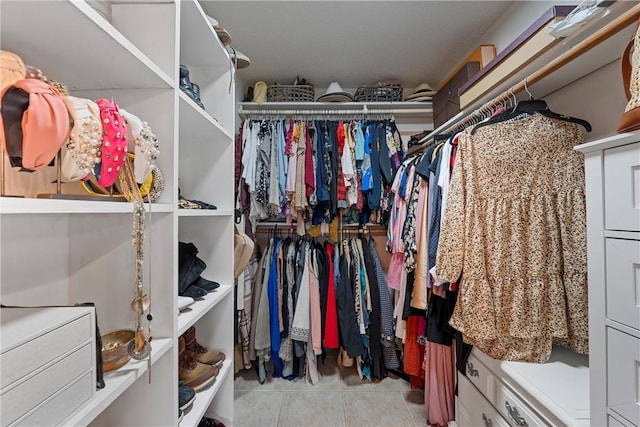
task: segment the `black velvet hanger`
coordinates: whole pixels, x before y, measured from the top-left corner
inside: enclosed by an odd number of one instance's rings
[[[475,125],[471,132],[471,136],[481,127],[509,120],[523,114],[529,114],[538,113],[550,118],[578,124],[584,127],[590,133],[592,129],[590,123],[585,120],[564,115],[553,112],[549,109],[547,103],[543,100],[535,100],[531,98],[528,100],[519,102],[511,109],[492,117],[488,120]]]

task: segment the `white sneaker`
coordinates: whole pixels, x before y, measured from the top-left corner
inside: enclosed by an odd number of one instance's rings
[[[193,304],[196,303],[194,299],[190,297],[178,296],[178,301],[177,299],[178,307],[179,311],[181,311]]]

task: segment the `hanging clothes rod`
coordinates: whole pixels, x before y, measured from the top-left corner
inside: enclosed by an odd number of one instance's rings
[[[421,115],[425,115],[425,109],[369,109],[365,108],[361,109],[341,110],[290,110],[254,109],[245,109],[241,106],[238,113],[239,115],[248,117],[249,116],[316,116],[320,117],[325,116],[358,116],[356,117],[371,116],[386,115],[390,116],[395,115],[408,115],[412,114]]]
[[[442,134],[449,134],[463,129],[475,122],[479,118],[491,113],[496,108],[514,99],[517,94],[525,90],[530,86],[556,71],[635,22],[640,18],[640,3],[630,9],[565,52],[541,68],[532,73],[521,81],[482,105],[468,114],[464,114],[451,124],[442,126],[423,138],[418,145],[409,150],[410,155],[421,152],[434,142],[435,135]]]

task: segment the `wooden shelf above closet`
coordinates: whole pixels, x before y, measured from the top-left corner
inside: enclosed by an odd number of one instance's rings
[[[430,122],[433,116],[432,102],[369,102],[365,103],[359,102],[332,103],[312,102],[268,102],[260,104],[251,102],[239,103],[238,112],[241,116],[262,115],[335,115],[348,114],[356,116],[360,115],[365,116],[381,114],[392,115],[397,118],[423,118]]]

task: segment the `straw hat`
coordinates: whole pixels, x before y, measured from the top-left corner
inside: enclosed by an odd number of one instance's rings
[[[234,228],[234,277],[238,278],[248,264],[253,253],[255,244],[254,241],[249,238],[249,236],[239,230],[236,225]]]
[[[207,18],[211,24],[221,42],[225,47],[231,43],[232,39],[228,31],[224,27],[220,26],[218,21],[211,17],[207,16]]]
[[[225,47],[229,53],[231,60],[235,65],[237,69],[242,69],[247,68],[250,64],[250,60],[248,56],[236,50],[236,49],[229,45]]]
[[[253,102],[261,104],[267,101],[267,85],[264,81],[260,81],[255,84],[253,94]]]
[[[327,89],[324,95],[321,96],[315,101],[320,102],[353,102],[353,97],[350,93],[343,91],[342,87],[336,82],[332,82]]]
[[[404,98],[405,101],[416,101],[431,100],[431,98],[436,92],[429,83],[422,83],[415,88],[413,93],[409,95]]]

